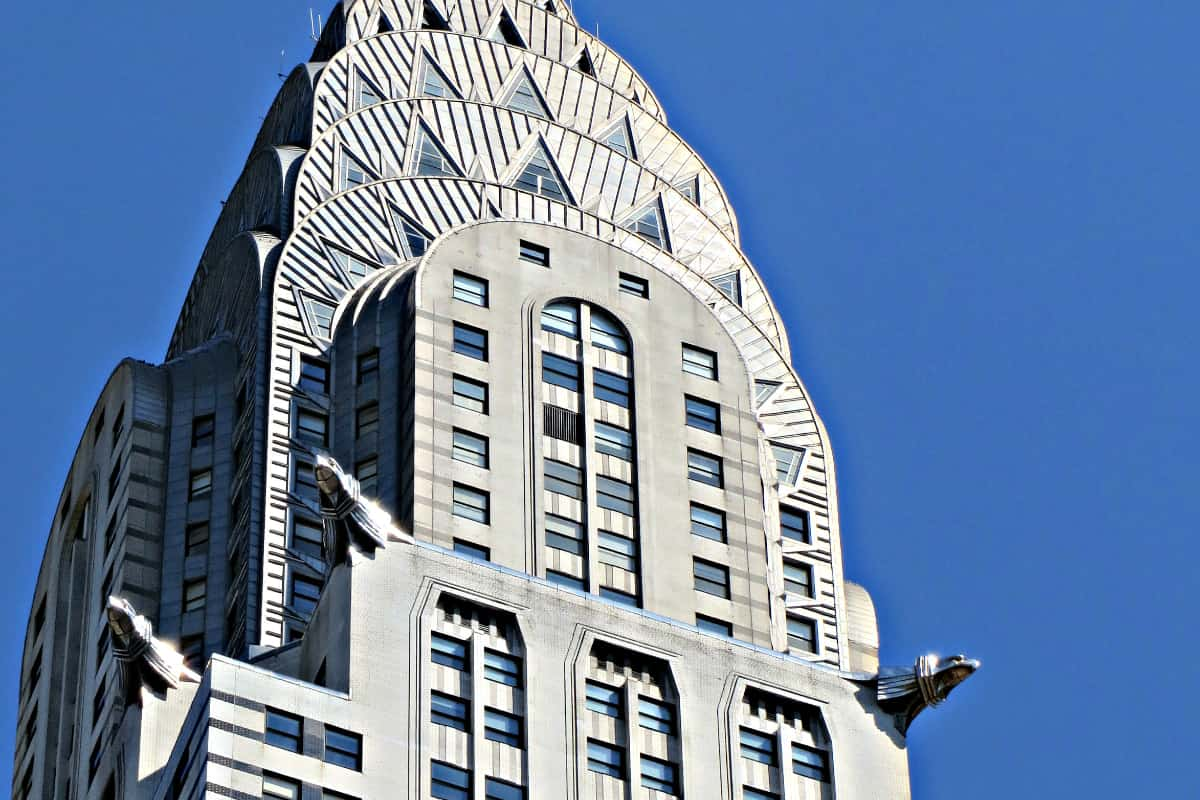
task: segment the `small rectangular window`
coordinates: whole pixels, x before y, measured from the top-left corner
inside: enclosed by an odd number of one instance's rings
[[[522,747],[523,729],[521,718],[493,708],[485,708],[484,715],[485,739],[517,748]]]
[[[632,435],[629,431],[622,428],[597,421],[595,425],[595,448],[596,452],[613,456],[626,461],[632,461]]]
[[[471,775],[468,771],[451,765],[436,761],[431,761],[431,796],[436,800],[468,800],[471,796]]]
[[[488,361],[488,336],[487,331],[458,322],[454,322],[453,329],[453,351],[471,358],[482,361]]]
[[[546,512],[546,546],[577,555],[584,555],[584,536],[582,524],[573,520]]]
[[[587,588],[583,579],[559,571],[547,569],[546,574],[546,579],[552,584],[572,590],[586,592]]]
[[[801,617],[795,616],[789,614],[787,618],[787,636],[789,648],[809,653],[817,653],[817,642],[816,623],[812,620]]]
[[[455,271],[453,275],[453,298],[469,304],[481,307],[487,307],[489,302],[488,293],[488,281],[462,272]]]
[[[453,392],[452,401],[453,405],[462,408],[482,414],[488,414],[488,385],[456,374],[453,378]]]
[[[182,609],[183,613],[201,610],[205,607],[206,599],[206,580],[203,578],[186,581],[183,590],[183,605]]]
[[[468,558],[484,561],[490,561],[490,552],[489,548],[456,538],[453,542],[453,551]]]
[[[491,777],[485,777],[485,800],[525,800],[526,796],[524,787]]]
[[[362,768],[362,735],[325,725],[325,736],[324,762],[360,772]]]
[[[787,508],[780,505],[780,522],[782,537],[807,544],[811,544],[811,538],[808,513],[802,510]]]
[[[673,734],[675,729],[673,708],[669,703],[648,697],[640,696],[638,700],[638,721],[641,728],[667,734]]]
[[[489,649],[484,650],[484,676],[487,680],[516,688],[522,687],[521,674],[521,660],[514,656]]]
[[[302,614],[311,614],[315,609],[319,601],[323,585],[320,580],[292,572],[289,581],[290,606]]]
[[[356,438],[360,438],[367,435],[374,433],[378,430],[379,418],[379,403],[371,402],[357,409],[356,416]]]
[[[544,488],[548,491],[570,497],[577,500],[583,500],[583,485],[582,470],[567,463],[547,458],[544,462]]]
[[[623,779],[625,774],[624,750],[615,746],[590,738],[587,743],[587,761],[589,771],[617,778]]]
[[[762,790],[747,786],[743,786],[743,800],[780,800],[780,794]]]
[[[598,560],[602,563],[630,572],[636,572],[638,568],[637,545],[634,540],[601,529],[598,533]]]
[[[261,793],[264,798],[271,798],[279,800],[301,800],[301,784],[294,780],[265,772],[262,775],[262,786]]]
[[[771,766],[776,766],[778,762],[776,751],[776,741],[774,737],[748,728],[740,728],[740,742],[741,756],[746,759]]]
[[[305,555],[318,559],[322,559],[324,555],[323,538],[323,528],[321,524],[301,517],[296,517],[292,519],[291,548]]]
[[[302,355],[300,359],[300,370],[298,383],[299,387],[307,391],[319,394],[329,394],[329,367],[327,362],[318,358]]]
[[[519,247],[519,258],[542,267],[550,267],[550,253],[549,248],[530,242],[524,240],[520,240]]]
[[[691,531],[694,535],[720,542],[726,542],[726,520],[724,512],[693,502],[690,506]]]
[[[195,448],[212,445],[215,432],[215,418],[213,414],[205,414],[194,418],[192,424],[192,447]]]
[[[209,523],[205,521],[192,524],[187,527],[185,534],[185,557],[207,554],[210,535]]]
[[[564,388],[574,392],[580,392],[580,367],[577,361],[559,356],[545,351],[542,357],[542,380],[546,383]]]
[[[355,463],[354,476],[359,482],[361,493],[371,497],[377,495],[378,481],[378,459],[374,456]]]
[[[649,299],[649,286],[647,280],[627,273],[621,272],[619,275],[619,291],[644,299]]]
[[[719,488],[723,488],[723,465],[721,457],[713,455],[689,448],[687,453],[688,479]]]
[[[677,773],[675,765],[668,762],[642,754],[640,761],[641,765],[641,785],[653,791],[669,795],[677,795]]]
[[[720,408],[717,404],[691,396],[685,396],[685,421],[686,425],[700,430],[720,435],[721,431]]]
[[[828,755],[823,751],[803,745],[793,743],[792,748],[792,772],[798,775],[824,782],[829,781]]]
[[[266,714],[265,741],[269,745],[293,752],[301,752],[302,721],[300,717],[286,712],[268,708]]]
[[[703,615],[696,614],[696,627],[700,630],[727,637],[732,637],[733,633],[732,623]]]
[[[729,571],[727,567],[696,558],[694,562],[694,580],[696,590],[708,594],[728,600],[730,596],[729,581]]]
[[[212,490],[212,473],[211,469],[205,469],[191,472],[189,486],[189,500],[193,500],[210,495]]]
[[[489,465],[489,440],[485,437],[461,429],[455,428],[453,432],[452,449],[452,459],[486,469]]]
[[[623,719],[622,693],[621,689],[590,680],[586,682],[586,698],[585,702],[586,708],[597,713],[617,719]]]
[[[599,400],[609,402],[624,408],[629,408],[631,395],[630,380],[626,377],[597,368],[593,368],[594,397]]]
[[[466,519],[486,525],[490,523],[490,493],[456,482],[453,486],[453,503],[452,508],[454,516]]]
[[[304,408],[300,408],[296,413],[295,434],[296,438],[308,444],[323,448],[328,446],[328,418],[326,414]]]
[[[609,586],[599,586],[599,596],[604,599],[634,608],[640,607],[637,596]]]
[[[632,517],[636,515],[635,508],[636,499],[634,490],[631,484],[606,476],[596,476],[596,502],[599,507]]]
[[[357,357],[357,364],[356,381],[359,386],[367,385],[377,381],[379,372],[379,350],[372,350],[362,354]]]
[[[811,566],[797,562],[785,560],[783,566],[785,588],[788,593],[810,598],[813,597],[813,575]]]
[[[441,692],[431,691],[431,722],[436,725],[440,725],[463,731],[468,730],[468,706],[466,701]]]
[[[682,367],[684,372],[711,380],[717,380],[718,375],[717,366],[717,353],[691,345],[685,344],[682,347]]]
[[[468,650],[466,641],[434,632],[431,638],[431,660],[435,663],[461,671],[466,671],[468,663]]]

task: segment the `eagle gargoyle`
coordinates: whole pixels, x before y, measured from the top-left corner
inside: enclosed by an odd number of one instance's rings
[[[360,553],[371,554],[378,548],[386,546],[386,541],[412,541],[411,537],[403,535],[385,511],[376,503],[362,496],[358,481],[343,470],[336,460],[326,454],[318,454],[315,460],[314,471],[320,497],[320,508],[323,521],[325,551],[330,567],[344,562],[353,565],[355,556]]]
[[[151,621],[136,612],[132,605],[122,598],[109,596],[107,608],[107,620],[113,639],[113,653],[122,665],[122,680],[127,704],[141,705],[143,687],[162,700],[168,690],[178,688],[181,681],[200,683],[200,676],[185,665],[184,658],[175,649],[154,637]]]
[[[952,690],[972,675],[981,665],[980,661],[960,655],[945,657],[930,654],[919,657],[914,666],[909,668],[885,667],[879,671],[876,697],[881,708],[895,715],[896,724],[901,733],[906,734],[912,722],[921,711],[928,707],[936,706],[944,702]]]

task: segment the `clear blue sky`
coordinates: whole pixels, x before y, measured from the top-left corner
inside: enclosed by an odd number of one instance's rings
[[[745,250],[764,275],[788,324],[796,366],[830,429],[838,465],[847,576],[874,592],[886,661],[904,664],[926,649],[969,652],[986,664],[943,708],[917,721],[910,738],[913,791],[918,799],[1196,797],[1189,766],[1197,738],[1197,451],[1198,186],[1200,182],[1199,5],[1187,2],[821,3],[718,3],[693,0],[577,0],[578,16],[640,69],[665,105],[672,123],[715,168],[740,215]],[[204,3],[11,3],[7,9],[1,150],[7,156],[0,218],[8,347],[0,414],[8,428],[0,466],[8,497],[0,660],[0,754],[11,752],[20,644],[40,556],[62,480],[94,399],[121,356],[159,361],[203,244],[284,72],[310,52],[306,3],[214,0]]]

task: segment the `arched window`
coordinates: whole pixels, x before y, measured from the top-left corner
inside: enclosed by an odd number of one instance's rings
[[[591,312],[591,343],[600,348],[623,354],[628,354],[630,350],[629,342],[618,323],[609,315],[602,311],[596,309]]]

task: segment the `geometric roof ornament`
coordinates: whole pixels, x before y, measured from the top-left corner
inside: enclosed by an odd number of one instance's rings
[[[734,303],[740,306],[742,301],[741,292],[740,274],[737,270],[729,273],[708,279],[718,290]]]
[[[568,188],[545,144],[539,136],[527,161],[512,183],[514,188],[547,197],[551,199],[574,204]]]
[[[423,50],[422,54],[424,62],[417,88],[420,94],[424,96],[461,99],[462,94],[436,63],[433,58],[428,52]]]
[[[620,153],[627,158],[637,160],[637,152],[630,122],[626,114],[596,137],[612,149]]]
[[[411,173],[422,176],[439,176],[462,177],[462,173],[450,158],[441,144],[423,121],[419,121],[417,143],[414,149],[414,163]]]
[[[657,198],[626,220],[622,227],[633,232],[641,238],[666,251],[670,251],[669,237],[665,223],[665,215],[663,211],[660,198]]]
[[[486,38],[492,41],[520,48],[527,49],[527,45],[508,12],[506,8],[501,8],[498,18]]]
[[[390,207],[397,231],[400,235],[402,249],[406,257],[410,259],[419,257],[424,254],[433,238],[430,234],[408,215],[394,206]]]
[[[512,85],[501,104],[507,108],[549,120],[552,119],[549,109],[538,90],[528,69],[522,66]]]

